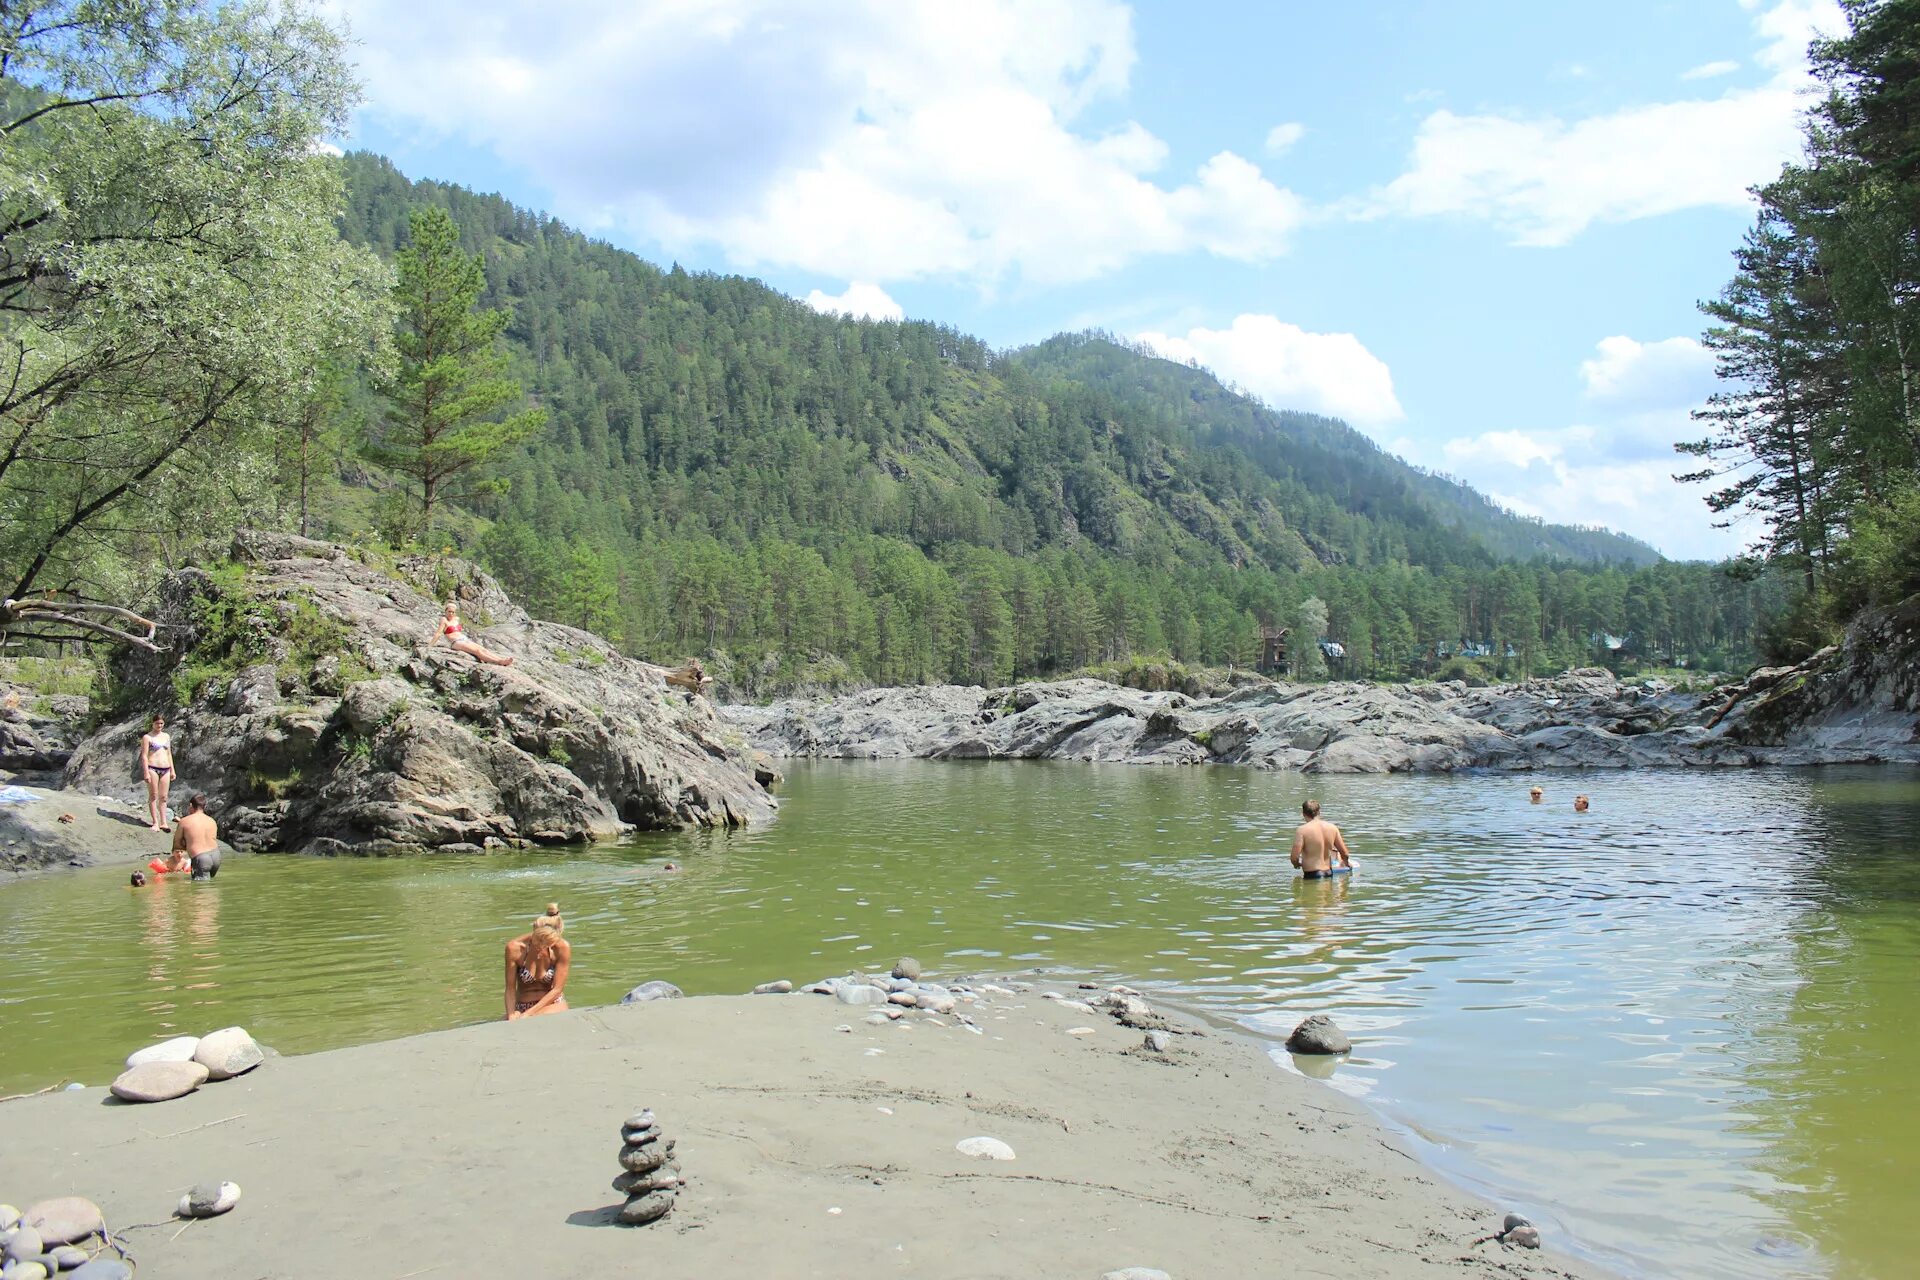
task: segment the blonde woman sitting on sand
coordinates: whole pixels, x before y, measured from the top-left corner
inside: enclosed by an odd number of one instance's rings
[[[537,917],[530,932],[507,943],[505,949],[505,1020],[550,1013],[567,1009],[564,990],[570,967],[570,945],[561,937],[563,922],[557,904],[549,903],[544,915]]]
[[[514,657],[495,654],[466,637],[454,601],[447,601],[443,616],[437,625],[433,639],[435,643],[444,638],[453,648],[482,662],[510,667],[514,661]]]

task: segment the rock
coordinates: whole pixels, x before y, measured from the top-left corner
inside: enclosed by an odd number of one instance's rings
[[[1508,1213],[1503,1222],[1503,1231],[1511,1231],[1523,1226],[1532,1226],[1531,1221],[1523,1215],[1516,1213]]]
[[[675,1196],[662,1192],[654,1192],[630,1200],[618,1211],[618,1221],[623,1225],[635,1226],[648,1224],[665,1216],[673,1207]]]
[[[132,1280],[133,1272],[130,1266],[117,1258],[99,1257],[66,1274],[64,1280]]]
[[[1505,1237],[1507,1243],[1523,1248],[1538,1250],[1541,1246],[1541,1238],[1537,1229],[1531,1225],[1527,1225],[1514,1228]]]
[[[641,1172],[623,1172],[614,1179],[612,1184],[614,1191],[627,1196],[643,1195],[656,1191],[673,1191],[680,1185],[682,1180],[673,1165],[654,1170]]]
[[[621,1005],[628,1005],[649,1002],[657,1000],[683,998],[684,993],[672,983],[661,980],[650,980],[631,989],[620,1000]]]
[[[72,1244],[104,1232],[106,1223],[101,1209],[91,1200],[78,1196],[66,1196],[36,1202],[22,1213],[22,1225],[36,1232],[45,1247]]]
[[[50,1273],[47,1267],[37,1259],[22,1259],[7,1265],[0,1273],[0,1280],[46,1280]]]
[[[61,1245],[50,1250],[48,1256],[52,1258],[57,1269],[63,1271],[73,1270],[87,1262],[90,1256],[87,1250],[73,1245]]]
[[[1013,1149],[1003,1141],[991,1137],[977,1136],[961,1140],[956,1145],[956,1150],[962,1154],[973,1158],[1000,1161],[1010,1161],[1016,1158]]]
[[[233,1078],[254,1068],[264,1060],[263,1051],[245,1030],[237,1026],[214,1031],[201,1038],[192,1060],[207,1068],[209,1079],[217,1081]]]
[[[20,1210],[9,1204],[0,1204],[0,1232],[9,1231],[18,1226],[21,1218]]]
[[[890,992],[886,997],[887,1002],[892,1004],[910,1008],[917,1006],[917,997],[912,991],[902,991]]]
[[[916,1007],[938,1014],[949,1014],[956,1008],[957,1003],[953,996],[941,992],[921,990],[915,993]]]
[[[1169,1273],[1158,1269],[1142,1267],[1129,1267],[1104,1273],[1100,1280],[1171,1280]]]
[[[14,1229],[3,1250],[0,1250],[0,1258],[10,1265],[31,1258],[37,1257],[45,1252],[46,1244],[37,1229],[24,1223]]]
[[[751,994],[759,995],[766,994],[786,994],[793,991],[794,985],[791,981],[783,979],[759,984],[752,989]]]
[[[1169,1050],[1171,1043],[1171,1034],[1164,1030],[1155,1029],[1147,1032],[1144,1041],[1144,1047],[1150,1051],[1157,1053],[1164,1053]]]
[[[661,1137],[662,1131],[657,1124],[646,1128],[636,1129],[623,1126],[622,1131],[623,1145],[630,1148],[644,1146],[657,1141]]]
[[[147,1063],[124,1072],[111,1083],[110,1090],[115,1096],[129,1102],[160,1102],[180,1097],[192,1092],[209,1079],[208,1068],[196,1061]]]
[[[181,1199],[175,1215],[183,1218],[210,1218],[226,1213],[236,1205],[241,1195],[241,1188],[232,1181],[198,1183]]]
[[[1351,1040],[1328,1016],[1315,1014],[1305,1019],[1295,1028],[1286,1041],[1286,1047],[1291,1053],[1311,1055],[1332,1055],[1349,1053],[1352,1048]]]
[[[125,1062],[126,1068],[133,1068],[149,1062],[183,1062],[193,1060],[201,1038],[194,1036],[183,1036],[173,1038],[141,1049],[128,1056]]]
[[[902,956],[894,965],[891,972],[891,977],[913,981],[918,981],[922,975],[922,968],[918,960],[910,956]]]
[[[835,998],[842,1004],[857,1006],[881,1004],[887,1001],[889,995],[878,988],[865,984],[845,983],[835,988]]]
[[[629,1172],[649,1172],[660,1168],[669,1162],[674,1144],[672,1140],[641,1146],[630,1146],[622,1149],[619,1159],[622,1168]]]
[[[649,1107],[631,1115],[622,1124],[623,1131],[648,1129],[656,1126],[657,1122],[655,1114]]]

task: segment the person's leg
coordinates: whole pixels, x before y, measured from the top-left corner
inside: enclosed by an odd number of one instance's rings
[[[147,770],[145,779],[149,797],[149,824],[151,829],[157,831],[161,829],[160,779],[161,775]]]
[[[158,775],[157,819],[161,830],[169,830],[170,826],[167,809],[170,793],[170,784],[172,776],[172,769]]]
[[[496,665],[511,666],[513,662],[513,657],[497,655],[472,641],[462,640],[455,643],[456,649],[473,657],[480,661]]]

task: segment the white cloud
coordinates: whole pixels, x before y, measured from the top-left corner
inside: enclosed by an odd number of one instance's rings
[[[1703,401],[1715,383],[1715,356],[1693,338],[1677,337],[1645,344],[1625,335],[1603,338],[1597,345],[1597,356],[1581,363],[1580,374],[1586,396],[1597,406],[1622,410],[1642,410],[1693,406]]]
[[[1696,66],[1682,73],[1680,78],[1685,81],[1695,81],[1715,78],[1727,75],[1739,70],[1741,63],[1730,60],[1717,60]]]
[[[1763,87],[1729,91],[1718,98],[1647,104],[1570,122],[1559,118],[1435,111],[1419,125],[1408,170],[1381,190],[1363,213],[1481,218],[1495,223],[1520,245],[1563,245],[1596,222],[1622,222],[1698,207],[1746,207],[1748,188],[1775,175],[1781,163],[1801,150],[1800,119],[1811,83],[1805,66],[1805,45],[1812,32],[1845,29],[1834,0],[1779,0],[1758,12],[1753,25],[1761,46],[1757,59],[1774,74]]]
[[[1537,462],[1552,463],[1563,456],[1564,448],[1560,443],[1520,431],[1494,431],[1478,436],[1448,440],[1443,446],[1443,453],[1452,464],[1488,461],[1523,470]]]
[[[1179,362],[1194,361],[1278,408],[1303,410],[1342,418],[1357,426],[1376,426],[1404,418],[1404,412],[1396,397],[1389,368],[1351,333],[1311,333],[1268,314],[1241,314],[1224,330],[1195,327],[1183,336],[1146,332],[1135,337],[1165,357]]]
[[[1268,152],[1278,155],[1289,150],[1301,140],[1307,131],[1304,124],[1297,122],[1284,122],[1274,126],[1267,135],[1265,145]]]
[[[310,151],[315,154],[325,155],[336,158],[342,158],[345,154],[344,149],[337,144],[324,140],[315,140],[310,146]]]
[[[1201,251],[1252,262],[1280,255],[1304,216],[1300,199],[1268,181],[1248,159],[1222,151],[1185,179],[1154,181],[1168,147],[1137,121],[1095,133],[1079,123],[1087,108],[1125,91],[1135,57],[1131,10],[1119,0],[984,0],[968,6],[871,0],[823,6],[803,0],[577,0],[529,20],[508,0],[332,0],[359,37],[371,112],[397,129],[461,139],[527,171],[553,193],[557,213],[594,227],[619,226],[670,251],[712,246],[737,266],[781,265],[846,279],[892,281],[930,276],[1057,281],[1091,278],[1145,255]]]
[[[897,321],[904,318],[904,311],[901,305],[876,284],[855,281],[840,295],[829,295],[818,289],[812,290],[806,298],[807,305],[822,313],[839,314],[862,319]]]

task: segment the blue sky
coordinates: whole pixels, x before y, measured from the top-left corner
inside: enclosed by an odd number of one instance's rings
[[[354,33],[367,96],[348,144],[386,153],[407,173],[499,192],[658,261],[755,275],[822,308],[942,320],[1005,347],[1088,326],[1109,329],[1203,364],[1274,405],[1340,415],[1411,461],[1460,476],[1521,512],[1626,530],[1679,557],[1738,551],[1753,530],[1715,530],[1697,496],[1672,483],[1672,441],[1694,431],[1686,415],[1713,387],[1695,302],[1718,291],[1752,211],[1743,192],[1796,154],[1808,33],[1839,28],[1833,0],[1618,0],[1606,6],[1405,0],[1342,7],[1282,0],[1204,5],[1093,0],[582,0],[556,7],[486,0],[333,0]]]

